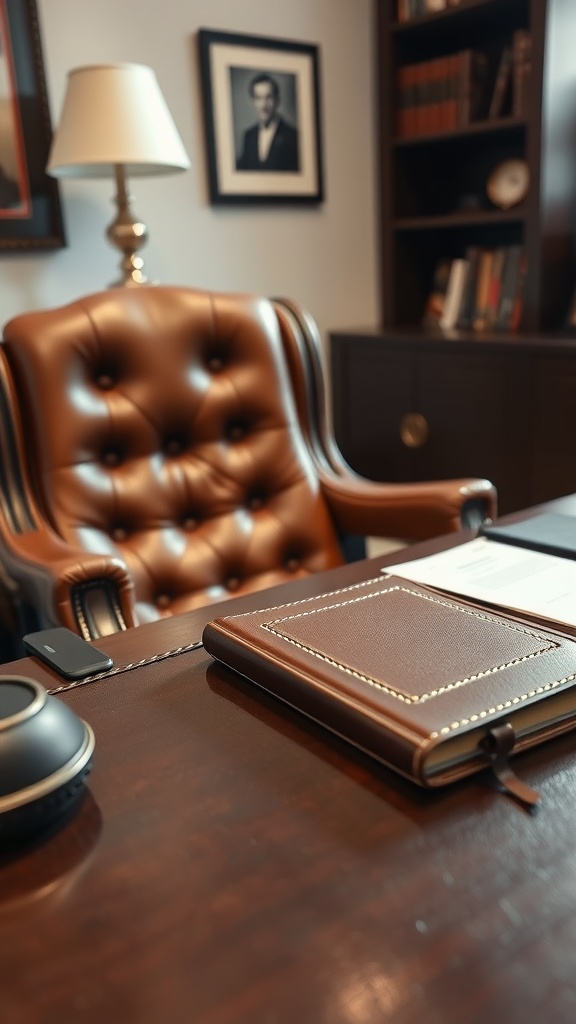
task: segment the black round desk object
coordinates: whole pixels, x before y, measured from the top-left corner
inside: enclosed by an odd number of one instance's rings
[[[65,817],[82,794],[85,780],[90,770],[94,743],[94,731],[65,704],[50,694],[36,681],[22,676],[0,676],[0,841],[27,838]]]

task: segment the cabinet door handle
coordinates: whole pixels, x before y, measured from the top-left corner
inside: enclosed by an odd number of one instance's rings
[[[404,445],[410,448],[420,448],[426,443],[429,433],[428,423],[423,415],[419,413],[408,413],[403,416],[400,421],[399,428],[400,437]]]

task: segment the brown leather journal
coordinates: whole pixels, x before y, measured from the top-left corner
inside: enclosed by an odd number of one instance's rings
[[[441,786],[491,765],[503,785],[529,804],[539,798],[512,774],[507,757],[576,726],[576,641],[562,634],[394,577],[381,577],[310,599],[273,608],[215,619],[204,629],[203,642],[208,653],[258,685],[424,787]]]

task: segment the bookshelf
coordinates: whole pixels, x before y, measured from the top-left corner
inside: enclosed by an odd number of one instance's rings
[[[440,0],[402,0],[409,19],[399,20],[398,0],[376,0],[380,129],[380,215],[382,320],[378,325],[331,332],[330,343],[334,431],[343,454],[356,471],[374,480],[403,481],[473,476],[490,478],[498,489],[501,514],[576,491],[576,333],[564,330],[576,288],[576,69],[573,52],[576,35],[576,0],[449,0],[442,10]],[[440,267],[466,259],[471,250],[521,252],[524,280],[522,301],[504,325],[476,316],[445,329],[429,321],[430,300]],[[470,51],[484,52],[493,77],[505,48],[527,37],[531,39],[529,72],[521,77],[515,96],[511,74],[507,94],[492,104],[496,77],[471,110],[447,84],[443,70],[459,65],[451,86],[469,83]],[[518,159],[529,166],[529,191],[507,210],[496,206],[487,197],[487,180],[496,165]],[[436,80],[436,91],[422,89],[422,80],[406,87],[405,68],[427,65],[424,83]],[[451,109],[410,112],[406,126],[406,106],[457,103]]]
[[[565,323],[576,281],[575,237],[576,219],[576,98],[573,45],[576,34],[576,0],[464,0],[440,10],[426,10],[427,4],[413,5],[409,20],[400,21],[398,0],[377,0],[381,184],[380,222],[383,323],[388,328],[419,328],[440,260],[465,258],[470,247],[492,250],[520,246],[525,254],[525,277],[518,330],[531,333],[559,331]],[[496,166],[509,159],[521,159],[529,166],[530,184],[525,198],[510,209],[496,208],[486,195],[487,178]],[[504,49],[514,49],[521,38],[531,40],[529,58],[511,65],[497,116],[488,116]],[[483,57],[472,99],[465,92],[475,72],[462,73],[462,55]],[[519,67],[529,68],[529,74],[517,72]]]

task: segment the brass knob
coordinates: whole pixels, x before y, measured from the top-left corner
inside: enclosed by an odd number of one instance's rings
[[[405,446],[412,448],[417,448],[421,447],[426,443],[429,432],[428,424],[424,416],[418,413],[408,413],[401,417],[399,431],[401,439]]]

